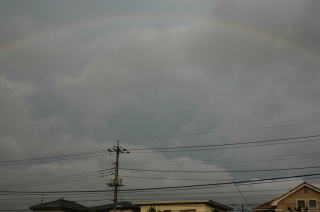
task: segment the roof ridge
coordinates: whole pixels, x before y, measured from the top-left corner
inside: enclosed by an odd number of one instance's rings
[[[78,203],[74,201],[66,200],[61,198],[53,201],[42,203],[35,205],[31,206],[30,209],[35,210],[33,209],[46,208],[77,208],[79,210],[83,210],[87,208],[87,207]]]

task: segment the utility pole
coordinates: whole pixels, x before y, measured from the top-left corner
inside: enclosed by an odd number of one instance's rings
[[[45,194],[42,194],[41,203],[42,204],[46,203],[45,202],[45,198],[46,198]]]
[[[241,207],[241,212],[244,212],[244,204],[242,204]]]
[[[118,187],[123,186],[121,177],[120,179],[119,176],[119,159],[120,153],[129,153],[129,151],[128,150],[124,148],[119,146],[119,140],[117,140],[117,145],[110,148],[105,151],[112,153],[115,152],[116,154],[116,161],[115,161],[113,169],[114,169],[114,178],[108,181],[106,184],[111,187],[114,187],[114,191],[113,200],[114,203],[117,203],[118,199]]]

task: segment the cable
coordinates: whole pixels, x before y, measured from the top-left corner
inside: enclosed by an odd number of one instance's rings
[[[41,183],[40,184],[40,185],[49,185],[52,183],[63,183],[72,182],[76,180],[75,177],[77,178],[82,177],[94,177],[99,176],[95,174],[90,172],[86,172],[84,173],[77,173],[69,175],[58,177],[52,177],[44,179],[42,179],[46,181],[45,184]],[[11,185],[31,186],[34,179],[33,180],[25,181],[25,180],[21,182],[21,181],[9,183],[9,187]],[[196,180],[211,181],[213,180],[205,179],[199,179],[193,178],[189,179],[179,178],[170,178],[173,180]],[[128,177],[137,178],[142,178],[146,179],[149,177],[140,177],[130,176]],[[155,179],[170,179],[168,178],[152,178]],[[36,183],[37,184],[39,184],[39,180],[39,178]],[[310,167],[303,167],[306,168],[312,168]],[[78,179],[81,180],[86,180],[84,179]],[[5,184],[8,186],[8,183]],[[102,175],[105,176],[107,175]]]
[[[47,177],[44,179],[37,179],[36,178],[36,182],[32,184],[35,180],[35,179],[25,180],[21,181],[17,181],[9,183],[5,183],[6,186],[17,185],[30,187],[31,186],[40,184],[41,185],[48,185],[60,183],[66,183],[73,182],[77,180],[85,180],[89,178],[90,177],[97,177],[99,176],[98,173],[92,173],[92,171],[88,171],[88,172],[77,173],[61,176],[56,177],[54,176]],[[38,183],[42,181],[40,180],[45,180],[45,183]],[[109,169],[107,170],[111,170],[113,169]],[[98,170],[94,170],[95,172]],[[82,178],[86,178],[85,179],[81,179]],[[79,178],[81,178],[80,179],[76,179]]]
[[[276,180],[286,179],[299,178],[308,177],[319,176],[320,174],[320,173],[313,173],[311,174],[307,174],[290,176],[282,177],[267,178],[251,180],[244,180],[235,182],[235,181],[219,183],[201,184],[188,185],[178,186],[155,187],[143,188],[124,189],[120,191],[122,192],[136,192],[140,191],[159,190],[173,189],[182,188],[198,188],[212,186],[227,185],[231,185],[235,183],[239,184],[256,183],[262,183],[266,181],[268,182]],[[68,190],[56,191],[30,191],[4,190],[0,190],[0,194],[44,194],[42,193],[50,194],[54,194],[75,193],[102,193],[107,191],[109,190],[72,190],[66,191]]]
[[[303,136],[295,137],[291,137],[275,139],[261,140],[245,142],[241,142],[222,144],[202,145],[188,146],[166,147],[143,148],[130,149],[134,153],[150,153],[148,152],[138,152],[144,150],[166,150],[181,149],[178,151],[182,151],[184,149],[192,149],[190,151],[196,151],[192,148],[199,148],[220,147],[224,147],[233,148],[231,146],[250,144],[257,144],[275,142],[288,141],[289,142],[278,143],[281,144],[292,143],[307,142],[314,141],[318,141],[319,139],[312,140],[308,140],[296,141],[295,140],[300,139],[315,138],[320,136],[320,134],[315,135]],[[0,161],[0,165],[4,166],[5,165],[16,165],[26,163],[45,162],[49,162],[63,160],[67,160],[83,158],[102,156],[104,155],[104,150],[95,150],[97,151],[92,151],[80,153],[70,154],[59,155],[46,157],[39,157],[23,159],[16,160],[12,160]],[[244,148],[240,146],[234,148]],[[246,147],[252,147],[250,146],[243,146]],[[274,143],[270,145],[275,145]],[[294,140],[294,141],[289,141],[290,140]],[[261,146],[263,145],[258,145]]]
[[[126,141],[145,140],[149,140],[166,139],[180,137],[185,137],[198,136],[205,135],[213,133],[227,133],[234,132],[245,131],[261,129],[273,128],[280,127],[296,126],[300,125],[313,124],[320,123],[319,121],[312,121],[308,122],[300,122],[285,124],[280,124],[264,126],[248,128],[231,129],[227,130],[209,130],[205,132],[199,132],[187,134],[174,135],[158,136],[143,137],[137,138],[139,137],[133,138],[120,138],[121,141]]]
[[[150,150],[148,149],[157,150],[176,149],[182,149],[195,148],[214,147],[226,146],[239,145],[247,144],[260,143],[265,143],[281,141],[292,140],[302,139],[319,137],[320,135],[320,134],[315,134],[317,135],[302,136],[296,137],[292,137],[273,139],[261,140],[244,142],[240,142],[223,144],[202,145],[185,146],[167,147],[159,147],[147,148],[131,149],[131,151]]]
[[[227,199],[227,197],[217,196],[205,196],[200,198],[207,199]],[[108,200],[105,198],[103,199],[90,199],[78,200],[81,201],[85,202],[90,201],[103,201]],[[153,200],[155,199],[145,198],[137,199],[133,199],[129,197],[126,196],[120,199],[140,200]],[[246,196],[249,198],[253,198],[258,197],[256,198],[266,197],[275,196],[273,195],[258,195],[256,196]],[[188,199],[192,199],[199,198],[199,196],[196,196],[192,197],[188,197]],[[243,196],[229,196],[232,198],[238,198]],[[156,200],[162,200],[160,199],[156,198],[158,199]],[[185,198],[182,199],[185,200]],[[250,205],[252,204],[247,204]]]
[[[254,147],[269,146],[278,145],[289,144],[305,142],[311,142],[320,141],[320,138],[317,139],[303,140],[282,142],[280,143],[273,143],[257,144],[242,146],[236,146],[240,144],[235,144],[236,145],[234,146],[230,146],[234,144],[227,144],[229,146],[221,147],[205,147],[197,149],[189,149],[171,150],[160,150],[155,152],[177,152],[196,151],[212,150],[227,149],[232,149],[247,148]],[[154,153],[154,151],[143,151],[139,152],[131,152],[135,154],[148,153]],[[223,145],[225,144],[220,144]],[[152,150],[151,148],[150,150]]]
[[[159,196],[164,195],[168,196],[175,195],[173,196],[180,195],[187,195],[214,194],[225,194],[234,193],[234,191],[219,191],[201,192],[194,192],[194,191],[191,193],[171,193],[173,192],[167,193],[162,193],[156,192],[158,193],[138,194],[141,196],[147,195],[148,196]],[[242,192],[249,193],[265,192],[268,191],[277,191],[277,193],[275,194],[268,194],[271,195],[276,195],[280,194],[279,191],[286,191],[289,189],[276,189],[272,190],[255,191],[249,190],[242,190]],[[110,194],[99,193],[101,194],[84,194],[80,196],[83,197],[103,197],[107,195],[110,195],[110,197],[112,196],[111,192]],[[8,199],[9,198],[4,199],[0,199],[0,201],[7,200],[20,200],[19,197],[14,198]],[[40,198],[34,198],[28,197],[28,200],[37,200]],[[67,195],[72,197],[75,194],[70,194],[72,195]],[[253,195],[256,196],[264,196],[262,195]],[[78,196],[80,195],[76,195],[74,196]],[[246,197],[250,197],[252,196],[248,196]],[[129,194],[126,195],[130,195],[130,192]],[[136,194],[133,195],[136,196]]]
[[[232,180],[234,181],[234,184],[241,196],[245,201],[247,206],[251,207],[250,206],[250,205],[247,199],[244,194],[243,194],[235,181],[236,180]],[[252,208],[251,209],[252,211]]]
[[[160,179],[173,180],[177,180],[194,181],[196,180],[201,181],[217,181],[217,179],[211,179],[195,178],[178,178],[162,177],[145,177],[135,176],[121,175],[121,177],[135,178],[140,179]],[[218,181],[223,181],[222,179]]]
[[[97,150],[99,151],[83,152],[84,153],[68,154],[60,155],[45,157],[27,158],[28,159],[12,160],[0,161],[0,165],[17,165],[23,163],[45,162],[49,162],[63,160],[68,160],[82,158],[95,157],[99,156],[103,156],[103,150]]]
[[[266,189],[262,191],[261,190],[257,191],[259,190],[244,190],[241,192],[249,193],[264,192],[269,191],[274,192],[274,191],[278,192],[277,195],[279,192],[280,191],[288,191],[288,189]],[[234,190],[230,191],[215,191],[211,192],[213,191],[207,192],[197,192],[191,191],[193,192],[189,194],[209,194],[215,193],[213,194],[219,194],[234,193]],[[149,193],[145,195],[174,195],[187,194],[189,193],[171,193],[173,192],[167,193],[159,193],[157,190],[157,193]]]
[[[245,162],[269,161],[280,160],[290,160],[295,159],[314,158],[319,158],[320,156],[320,152],[317,152],[313,153],[303,154],[295,155],[288,155],[285,157],[281,156],[269,157],[261,157],[263,158],[255,157],[235,158],[224,159],[206,160],[199,160],[199,162],[218,162],[222,161],[225,162],[229,161],[233,162],[235,161],[240,162],[238,161]],[[184,164],[189,163],[194,165],[194,161],[188,161],[174,160],[170,159],[169,161],[165,161],[166,165]],[[138,161],[134,161],[134,164],[150,165],[154,165],[156,163],[162,164],[165,162],[161,161],[152,162]]]
[[[256,183],[262,183],[266,181],[280,180],[283,179],[299,178],[304,177],[319,176],[320,174],[320,173],[312,173],[314,174],[295,175],[296,176],[281,177],[267,178],[252,180],[246,180],[234,182],[235,181],[229,182],[218,183],[204,184],[189,185],[181,186],[176,186],[160,187],[156,187],[136,189],[125,189],[121,191],[126,192],[130,192],[134,191],[135,192],[139,191],[158,190],[172,189],[181,188],[197,188],[209,186],[229,185],[231,185],[235,183],[239,184]]]
[[[224,171],[220,170],[209,170],[205,171],[199,170],[160,170],[144,169],[126,168],[120,168],[118,169],[125,170],[136,171],[151,172],[155,172],[182,173],[194,173],[192,172],[199,173],[218,173],[223,172],[221,173],[230,172],[234,172],[236,173],[241,172],[239,173],[246,172],[263,172],[276,171],[295,170],[312,169],[316,168],[320,168],[320,166],[310,166],[308,167],[299,167],[287,168],[269,169],[264,169],[246,170],[228,170]],[[102,171],[104,170],[99,170]]]

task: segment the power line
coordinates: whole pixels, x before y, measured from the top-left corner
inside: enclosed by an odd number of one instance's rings
[[[253,172],[260,172],[279,171],[296,170],[311,169],[320,168],[320,166],[309,166],[307,167],[297,167],[287,168],[269,169],[262,169],[244,170],[225,170],[227,171],[219,170],[205,170],[207,171],[199,170],[163,170],[145,169],[126,168],[119,168],[122,170],[138,171],[149,172],[156,172],[181,173],[193,173],[191,172],[200,173],[212,173],[210,172],[216,173],[223,172],[221,173],[230,172]]]
[[[184,181],[182,180],[189,181],[207,181],[211,182],[214,181],[218,181],[215,179],[211,179],[205,178],[207,179],[201,178],[178,178],[162,177],[144,177],[136,176],[120,175],[123,177],[133,178],[142,179],[152,179],[150,180],[157,179],[174,180],[179,180]],[[222,179],[221,180],[222,182]]]
[[[320,175],[320,173],[313,173],[311,174],[295,175],[291,176],[281,177],[267,178],[251,180],[247,180],[226,182],[219,183],[199,184],[188,185],[178,186],[154,187],[145,188],[141,188],[125,189],[120,192],[137,192],[141,191],[160,190],[174,189],[185,188],[196,188],[207,187],[225,185],[232,185],[235,183],[240,184],[261,183],[285,179],[300,178],[318,176]],[[29,191],[7,190],[0,190],[0,194],[41,194],[45,193],[47,194],[51,194],[80,193],[102,193],[108,191],[106,190],[73,190],[51,191]]]
[[[9,182],[10,183],[6,182],[6,183],[2,185],[9,186],[14,186],[12,185],[18,186],[16,185],[21,186],[28,187],[36,185],[48,185],[60,183],[66,183],[73,182],[81,180],[85,180],[91,177],[99,178],[97,177],[99,177],[98,173],[95,173],[91,171],[87,171],[89,172],[76,173],[67,175],[59,176],[46,176],[46,178],[40,178],[33,179],[35,178],[31,178],[28,180],[19,181]],[[44,183],[40,182],[44,180],[45,181]],[[111,170],[113,169],[109,169],[106,171]],[[95,172],[98,170],[94,170]]]
[[[122,141],[126,141],[145,140],[150,140],[167,139],[179,137],[189,137],[196,136],[207,135],[213,133],[226,133],[235,132],[246,131],[262,129],[274,128],[281,127],[297,126],[302,125],[313,124],[320,123],[319,121],[311,121],[309,122],[301,122],[282,124],[278,124],[265,126],[246,128],[231,129],[223,130],[216,130],[214,129],[203,132],[198,132],[186,134],[173,135],[157,136],[142,137],[138,138],[139,137],[133,138],[121,138]]]
[[[249,157],[241,158],[243,157],[237,158],[220,159],[210,160],[200,160],[197,162],[217,162],[224,161],[222,162],[231,161],[231,162],[235,161],[240,162],[238,161],[245,162],[251,162],[264,161],[283,160],[301,159],[308,158],[316,158],[320,157],[320,152],[316,152],[314,153],[301,154],[297,155],[298,154],[292,155],[287,155],[286,157],[282,156],[266,157],[261,157],[263,158],[257,157]],[[189,161],[191,160],[186,161],[178,160],[174,160],[170,159],[169,161],[165,161],[166,165],[170,165],[190,163],[194,164],[195,161]],[[134,164],[150,165],[154,165],[156,163],[162,164],[165,162],[161,161],[150,162],[140,161],[134,161]]]
[[[274,139],[260,140],[255,141],[239,142],[223,144],[219,144],[201,145],[186,146],[166,147],[157,147],[145,148],[131,149],[131,151],[137,151],[137,152],[134,153],[146,153],[144,152],[139,152],[139,151],[146,150],[168,150],[179,149],[179,151],[181,151],[185,149],[204,148],[213,147],[224,147],[233,146],[251,144],[257,144],[275,142],[287,141],[289,142],[284,142],[279,144],[295,143],[302,142],[319,141],[319,137],[318,139],[310,140],[297,140],[300,139],[315,138],[320,136],[320,134],[316,134],[318,135],[303,136],[295,137],[290,137]],[[252,147],[250,146],[245,146],[248,147]],[[272,144],[270,145],[274,145],[276,144]],[[292,141],[289,140],[294,140]]]
[[[180,193],[171,193],[173,192],[167,193],[158,193],[160,192],[155,193],[139,194],[141,196],[145,195],[152,196],[159,196],[164,195],[168,196],[173,195],[184,195],[211,194],[223,194],[234,193],[234,191],[212,191],[208,192],[204,192]],[[262,190],[264,191],[258,190],[243,190],[241,191],[246,193],[269,192],[278,192],[275,194],[268,194],[271,195],[276,195],[280,194],[279,191],[286,191],[289,189],[269,189],[267,190]],[[102,197],[106,194],[100,193],[102,194],[84,194],[80,196],[82,197]],[[0,201],[7,200],[21,200],[20,197],[15,197],[17,198],[13,198],[7,199],[9,198],[1,199],[0,200]],[[40,198],[31,198],[29,196],[27,200],[37,200]],[[264,196],[258,194],[253,196]],[[74,195],[75,194],[71,194],[70,196]],[[76,195],[74,196],[78,196],[80,195]],[[246,197],[250,197],[252,196],[248,196]],[[130,192],[129,194],[126,195],[130,195]],[[136,194],[133,195],[136,196]]]
[[[304,142],[319,141],[319,139],[309,140],[297,140],[299,139],[303,139],[320,137],[320,133],[316,135],[302,136],[295,137],[291,137],[274,139],[261,140],[244,142],[239,142],[223,144],[200,145],[188,146],[164,147],[142,148],[135,148],[130,150],[136,153],[150,153],[148,152],[140,152],[146,150],[164,150],[168,150],[168,152],[177,149],[180,151],[190,149],[187,151],[198,151],[197,148],[205,148],[216,147],[239,148],[244,148],[236,145],[257,144],[263,144],[276,145],[274,144],[268,144],[272,142],[277,142],[286,141],[288,142],[276,143],[279,144],[295,143]],[[98,150],[94,151],[91,151],[79,153],[69,154],[58,155],[45,157],[39,157],[23,159],[15,160],[10,160],[0,161],[0,166],[9,165],[16,165],[28,163],[50,162],[62,160],[85,159],[83,158],[102,156],[104,155],[104,150]],[[252,147],[250,146],[243,146],[246,147]],[[261,146],[263,145],[258,145]],[[160,152],[162,151],[157,151]]]
[[[248,148],[255,147],[270,146],[287,144],[302,143],[320,141],[320,138],[318,139],[303,140],[297,141],[289,141],[278,143],[277,143],[257,144],[241,146],[237,146],[221,147],[211,147],[195,149],[190,149],[172,150],[162,150],[156,151],[157,153],[161,152],[161,153],[165,152],[169,153],[170,152],[187,152],[198,151],[202,151],[226,149],[235,149]],[[145,153],[153,154],[155,152],[153,151],[146,151],[142,152],[132,152],[136,154]]]
[[[269,180],[261,181],[246,183],[240,184],[243,185],[251,185],[264,184],[268,184],[278,182],[276,183],[281,182],[296,181],[298,177],[292,177],[288,178],[278,179]],[[169,189],[165,191],[169,191],[176,190],[182,191],[195,189],[199,190],[200,189],[216,188],[233,187],[233,185],[231,182],[230,184],[214,185],[206,187],[190,188],[185,188]],[[319,179],[320,177],[316,175],[314,176],[304,176],[303,179]],[[264,178],[267,179],[272,179],[270,178]],[[147,192],[149,193],[150,191],[148,190]],[[145,191],[140,191],[143,192]],[[239,183],[238,181],[237,183]],[[157,192],[159,192],[158,190]],[[127,193],[126,191],[125,193]]]
[[[145,188],[137,189],[128,189],[122,191],[124,192],[136,192],[141,191],[156,190],[160,190],[186,188],[198,188],[210,186],[230,185],[234,184],[235,182],[234,181],[230,182],[215,183],[205,184],[200,184],[192,185],[178,186],[158,187]],[[283,177],[266,178],[253,180],[249,180],[237,181],[236,183],[238,184],[257,183],[262,183],[266,181],[271,181],[276,180],[287,179],[304,177],[319,176],[320,174],[320,173],[315,173],[311,174],[308,174],[291,176]]]
[[[249,206],[250,208],[250,205],[247,199],[244,194],[243,194],[235,181],[234,180],[234,184],[241,196],[245,201],[248,207]]]
[[[49,178],[47,182],[44,184],[40,184],[43,185],[49,185],[54,183],[55,184],[60,182],[63,183],[71,182],[75,181],[74,177],[81,177],[83,174],[83,177],[98,176],[95,174],[91,174],[91,172],[87,172],[85,173],[75,174],[59,177],[53,178]],[[235,171],[230,170],[229,172],[253,172],[253,171],[257,172],[260,171],[274,171],[285,170],[304,169],[315,168],[319,168],[320,166],[311,166],[307,167],[297,167],[293,168],[275,169],[266,169],[260,170],[262,169],[256,170],[233,170]],[[129,177],[133,178],[152,179],[162,179],[183,180],[192,180],[213,181],[209,179],[193,178],[166,178],[156,177],[152,178],[148,177],[126,176]],[[218,171],[220,170],[212,171],[198,171],[194,170],[188,171],[179,171],[159,170],[151,170],[133,169],[136,170],[142,171],[171,172],[197,172],[195,173],[204,172],[227,172],[229,171]],[[23,181],[21,182],[12,182],[12,185],[18,185],[16,184],[23,186],[31,186],[33,185],[29,183],[33,181],[27,182],[29,181]],[[114,169],[112,169],[107,169],[107,171],[110,171]],[[80,180],[84,180],[86,179],[82,179]],[[38,179],[37,182],[35,183],[38,183]],[[105,176],[107,175],[102,175]]]
[[[208,199],[226,199],[229,197],[215,196],[201,196],[201,198]],[[153,200],[155,199],[147,198],[141,198],[137,199],[137,198],[132,199],[131,196],[124,196],[126,197],[122,199],[139,200]],[[275,195],[258,195],[256,196],[246,196],[249,198],[257,198],[274,196]],[[82,200],[79,200],[84,202],[91,201],[104,201],[108,199],[86,199]],[[199,198],[199,196],[190,197],[189,195],[188,199],[192,199]],[[232,198],[239,198],[242,196],[229,196]],[[168,198],[162,199],[164,198],[157,198],[157,200],[165,200]],[[187,198],[183,198],[184,200]],[[180,197],[181,199],[181,196]]]
[[[80,153],[70,154],[58,155],[54,156],[42,157],[29,158],[25,159],[13,160],[0,161],[0,166],[7,165],[17,165],[27,163],[49,162],[50,162],[62,160],[66,160],[79,159],[91,157],[103,156],[103,150],[98,150],[96,151],[84,152]]]
[[[4,184],[8,186],[13,185],[27,186],[29,187],[35,185],[49,185],[59,183],[67,183],[76,181],[77,179],[74,179],[74,177],[95,177],[99,176],[90,172],[86,172],[84,173],[79,173],[58,177],[53,177],[42,179],[37,179],[35,183],[32,184],[35,180],[24,181],[8,183]],[[150,178],[150,177],[130,176],[124,176],[127,177],[132,178],[151,179],[157,179],[186,180],[210,181],[212,181],[212,179],[191,178],[166,178],[156,177]],[[303,168],[301,169],[308,168],[318,168],[316,167],[301,167],[298,169]],[[45,183],[41,183],[40,184],[41,180],[45,180]],[[80,180],[85,180],[85,178],[83,179],[78,179]],[[106,177],[106,174],[102,175]],[[108,169],[111,170],[113,169]]]

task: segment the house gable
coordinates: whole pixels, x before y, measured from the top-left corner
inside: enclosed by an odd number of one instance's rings
[[[269,211],[269,210],[273,211],[286,209],[289,207],[295,207],[297,206],[297,202],[299,199],[307,201],[312,199],[316,199],[318,203],[319,201],[320,203],[320,189],[317,187],[310,184],[306,182],[303,182],[303,183],[292,189],[286,193],[267,202],[260,205],[255,208],[254,207],[254,211]]]
[[[299,185],[295,188],[291,190],[285,194],[277,198],[273,201],[272,200],[271,206],[277,206],[280,202],[284,202],[286,199],[299,198],[299,195],[303,194],[312,193],[316,195],[320,193],[320,189],[308,183],[305,182]]]

